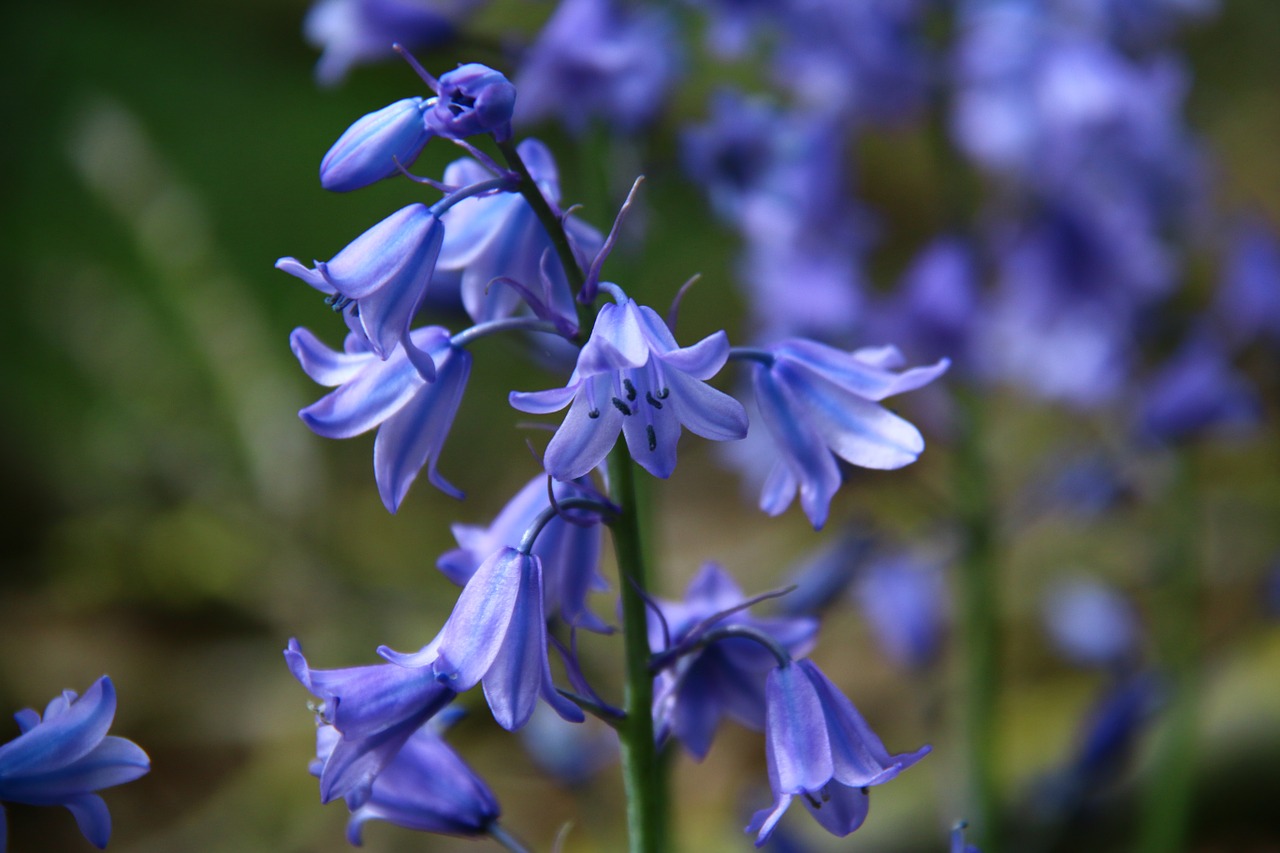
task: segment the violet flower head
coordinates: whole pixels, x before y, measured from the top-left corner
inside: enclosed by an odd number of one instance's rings
[[[1233,238],[1215,305],[1216,311],[1238,341],[1248,342],[1258,338],[1267,338],[1272,346],[1280,344],[1280,241],[1271,226],[1258,218],[1239,226]]]
[[[924,440],[915,427],[878,403],[887,397],[924,387],[946,371],[950,362],[945,358],[933,365],[894,372],[904,364],[901,354],[892,347],[845,352],[810,340],[790,339],[752,352],[755,395],[765,426],[779,457],[766,481],[759,507],[772,516],[784,512],[799,491],[802,507],[816,530],[824,525],[831,500],[842,481],[836,457],[858,466],[876,469],[895,469],[913,462],[923,450]]]
[[[875,561],[863,568],[855,587],[855,597],[881,648],[894,664],[909,670],[921,670],[937,659],[948,624],[947,593],[940,566],[903,554]]]
[[[945,235],[935,239],[921,250],[905,272],[877,327],[890,340],[925,358],[949,358],[955,366],[972,373],[971,350],[981,309],[978,267],[975,249],[968,241],[953,235]]]
[[[577,524],[558,516],[547,523],[538,535],[531,552],[540,559],[543,569],[544,610],[550,615],[558,614],[571,626],[606,633],[611,629],[587,607],[588,593],[609,588],[599,571],[604,529],[600,525],[586,523],[587,519],[574,519]],[[438,568],[456,584],[464,587],[486,559],[503,547],[515,547],[540,514],[550,508],[546,476],[540,475],[529,482],[499,513],[488,527],[454,524],[451,530],[460,547],[443,554],[437,561]],[[585,482],[556,482],[552,485],[557,502],[574,497],[596,497],[598,493]],[[576,511],[564,510],[572,519]]]
[[[392,45],[398,42],[411,49],[430,48],[450,40],[455,36],[459,20],[479,3],[473,0],[329,0],[318,0],[308,12],[304,21],[304,33],[308,42],[324,51],[316,68],[316,78],[322,86],[340,83],[354,66],[395,57]]]
[[[105,848],[111,835],[111,819],[105,803],[96,791],[135,780],[150,771],[148,754],[130,740],[107,734],[116,711],[116,694],[110,678],[103,676],[81,697],[68,689],[48,703],[43,716],[33,709],[25,709],[14,714],[21,733],[16,738],[0,746],[0,802],[45,806],[61,805],[71,811],[83,836],[98,848]],[[8,847],[4,810],[0,804],[0,853]]]
[[[1144,386],[1137,416],[1139,433],[1146,439],[1163,442],[1180,442],[1215,433],[1246,432],[1257,425],[1262,413],[1260,401],[1251,381],[1234,369],[1220,344],[1207,335],[1193,335]]]
[[[289,670],[311,694],[322,701],[317,714],[338,736],[328,747],[319,771],[321,800],[325,803],[343,797],[354,811],[369,800],[374,782],[416,732],[451,701],[457,694],[436,679],[430,664],[435,650],[430,645],[416,656],[420,662],[413,666],[391,663],[327,670],[311,669],[296,639],[291,639],[284,653]]]
[[[768,677],[766,689],[766,747],[770,780],[775,798],[774,806],[756,813],[746,831],[757,834],[756,847],[764,843],[795,797],[800,797],[814,818],[832,834],[843,837],[857,829],[867,817],[869,798],[866,788],[889,781],[931,751],[927,745],[912,753],[890,755],[854,706],[811,661],[804,659],[773,670]]]
[[[381,820],[411,830],[457,836],[485,835],[500,815],[500,805],[486,784],[428,724],[415,730],[373,781],[367,797],[359,804],[349,806],[352,813],[347,826],[347,838],[352,845],[361,846],[363,825],[371,820]],[[317,758],[312,767],[313,775],[321,777],[335,750],[341,747],[342,735],[330,724],[317,727]]]
[[[653,475],[667,479],[675,469],[677,444],[682,426],[705,438],[717,441],[742,439],[747,433],[747,415],[739,402],[705,383],[723,367],[730,353],[726,334],[721,330],[691,346],[679,348],[669,328],[654,310],[621,296],[618,304],[606,304],[599,312],[590,338],[580,353],[573,373],[566,387],[536,392],[511,392],[510,403],[517,410],[544,415],[570,406],[569,412],[547,447],[543,463],[548,473],[558,480],[572,480],[585,475],[602,462],[623,432],[632,458]]]
[[[461,401],[470,372],[472,354],[451,344],[448,331],[440,327],[425,327],[412,332],[412,348],[431,360],[436,370],[435,381],[426,381],[407,347],[398,348],[385,362],[369,349],[358,334],[348,334],[342,353],[330,349],[305,328],[295,329],[290,338],[291,347],[306,374],[318,383],[337,388],[298,413],[312,431],[327,438],[348,438],[378,427],[374,445],[374,471],[380,495],[389,512],[396,512],[420,470],[426,465],[430,482],[445,493],[458,498],[463,494],[443,478],[436,469],[438,458]]]
[[[1052,587],[1043,602],[1043,613],[1046,630],[1056,649],[1066,658],[1077,665],[1103,667],[1120,670],[1132,664],[1140,652],[1142,633],[1134,607],[1115,589],[1096,580],[1083,577],[1059,581]]]
[[[552,681],[547,650],[547,632],[543,603],[543,573],[539,557],[503,546],[479,566],[461,593],[451,615],[438,636],[438,657],[430,659],[438,680],[461,692],[483,682],[485,696],[496,721],[506,730],[517,730],[529,720],[540,696],[568,721],[581,722],[584,718],[578,707],[558,694]],[[390,659],[418,666],[420,656],[387,652]]]
[[[769,672],[778,665],[772,653],[759,642],[741,637],[720,638],[693,653],[683,654],[656,675],[654,689],[654,715],[658,739],[675,736],[696,760],[705,758],[720,722],[726,716],[753,730],[765,729],[765,683]],[[760,618],[750,614],[741,589],[725,570],[714,563],[706,563],[690,583],[681,602],[658,602],[662,619],[652,614],[648,622],[649,642],[655,654],[670,650],[697,646],[709,631],[726,627],[745,628],[767,635],[789,654],[798,657],[807,654],[813,646],[818,627],[817,620],[805,617]]]
[[[425,116],[425,125],[427,129],[445,138],[457,139],[490,132],[499,143],[511,139],[511,119],[516,99],[516,89],[503,74],[487,66],[476,63],[467,63],[441,76],[438,81],[440,87],[434,104]]]
[[[424,123],[424,116],[430,105],[424,98],[413,97],[400,100],[359,119],[344,132],[324,156],[320,168],[320,182],[325,189],[341,192],[356,190],[398,173],[400,168],[408,168],[420,154],[431,136]]]
[[[342,311],[349,327],[364,336],[370,349],[385,361],[408,334],[411,322],[426,293],[444,238],[444,227],[426,205],[412,204],[391,215],[359,236],[328,262],[315,262],[314,268],[308,268],[292,257],[280,258],[275,266],[328,295],[335,310]]]

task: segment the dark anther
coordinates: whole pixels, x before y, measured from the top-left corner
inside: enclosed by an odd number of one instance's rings
[[[646,433],[648,441],[648,448],[651,452],[656,450],[657,440],[655,430],[653,425],[646,425]]]
[[[455,117],[460,115],[467,109],[475,108],[475,98],[461,93],[456,93],[451,98],[448,108]]]
[[[611,401],[616,408],[625,415],[631,415],[632,413],[631,409],[627,405],[627,404],[617,397],[613,397]]]
[[[805,797],[813,808],[821,808],[823,802],[814,797],[811,792],[805,791],[804,794]]]
[[[646,401],[652,406],[657,409],[663,408],[663,404],[656,399],[651,392],[646,392]]]
[[[665,400],[670,395],[670,391],[669,387],[664,387],[657,393],[657,398],[661,400]]]
[[[353,299],[335,293],[325,297],[324,302],[331,307],[333,311],[340,312],[353,303]]]
[[[588,418],[595,419],[599,418],[601,413],[598,409],[591,409],[588,413]]]
[[[635,387],[630,379],[624,379],[623,383],[626,393],[627,401],[634,401],[638,395]]]

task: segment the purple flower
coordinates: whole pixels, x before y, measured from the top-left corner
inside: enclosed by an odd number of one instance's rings
[[[374,448],[375,477],[381,498],[389,511],[395,513],[424,464],[428,467],[428,480],[443,492],[459,498],[462,494],[436,471],[438,457],[465,390],[471,364],[471,353],[451,345],[448,331],[440,327],[425,327],[412,332],[412,344],[436,365],[435,381],[427,383],[405,347],[399,348],[385,362],[369,349],[358,334],[348,334],[343,352],[332,351],[305,328],[295,329],[289,342],[305,373],[318,383],[338,388],[299,412],[300,417],[315,433],[328,438],[348,438],[378,427]]]
[[[1121,669],[1133,662],[1140,651],[1141,632],[1137,617],[1131,604],[1114,589],[1096,580],[1081,577],[1057,582],[1043,601],[1044,622],[1053,644],[1062,655],[1077,665]]]
[[[324,50],[315,72],[321,85],[332,85],[342,81],[353,66],[394,57],[392,45],[398,42],[411,49],[431,47],[453,39],[459,18],[478,4],[475,0],[319,0],[309,11],[304,21],[304,33],[308,42]]]
[[[1266,336],[1273,345],[1280,343],[1280,244],[1273,229],[1261,219],[1253,219],[1240,226],[1234,234],[1221,285],[1217,293],[1215,308],[1237,340],[1244,341]]]
[[[422,725],[413,732],[373,781],[366,797],[360,803],[350,806],[352,812],[347,829],[347,838],[352,845],[361,846],[363,825],[370,820],[381,820],[412,830],[458,836],[485,835],[500,815],[500,807],[489,788],[435,732],[432,725]],[[312,774],[323,778],[324,768],[331,762],[334,751],[342,748],[343,736],[331,725],[320,725],[317,729],[317,757],[312,766]]]
[[[726,716],[751,729],[762,730],[765,724],[765,680],[776,662],[772,653],[758,642],[736,636],[716,640],[695,653],[681,655],[655,677],[654,712],[658,738],[676,737],[698,761],[705,758],[721,720]],[[812,648],[818,625],[815,619],[800,617],[758,618],[741,608],[745,596],[730,575],[715,563],[706,563],[689,584],[683,602],[659,602],[662,618],[652,617],[649,621],[650,647],[657,653],[683,646],[695,646],[709,630],[730,626],[747,627],[769,636],[791,655],[802,656]]]
[[[756,813],[746,831],[757,833],[756,847],[762,845],[797,795],[824,828],[838,836],[845,836],[860,827],[868,812],[868,796],[866,788],[889,781],[931,751],[927,745],[914,752],[891,756],[852,704],[807,658],[774,670],[769,674],[766,687],[766,747],[770,780],[775,798],[773,807]]]
[[[976,845],[967,844],[965,840],[965,831],[967,824],[962,821],[956,824],[953,828],[950,835],[950,840],[949,853],[982,853]]]
[[[426,128],[442,137],[457,139],[483,133],[492,133],[495,139],[501,143],[511,138],[511,119],[516,97],[516,90],[503,74],[487,66],[476,63],[468,63],[442,75],[439,80],[440,87],[434,104],[425,117]]]
[[[544,264],[552,284],[551,308],[576,324],[576,308],[564,269],[533,209],[518,193],[501,193],[461,200],[446,213],[447,229],[437,268],[438,275],[459,278],[463,307],[477,324],[510,315],[520,307],[520,296],[513,288],[490,283],[499,278],[510,278],[536,290]],[[552,209],[556,211],[560,195],[557,167],[549,149],[537,139],[524,139],[516,148]],[[600,249],[603,239],[597,230],[572,215],[563,221],[582,268]],[[467,157],[449,164],[442,178],[447,185],[462,186],[477,183],[491,177],[481,164]]]
[[[147,773],[151,767],[147,754],[130,740],[106,734],[116,711],[116,694],[110,678],[103,676],[81,697],[68,689],[49,703],[42,718],[37,711],[28,708],[14,714],[21,733],[16,738],[0,746],[0,801],[32,805],[62,805],[72,812],[85,839],[104,849],[111,835],[111,819],[105,803],[95,791],[132,781]],[[4,810],[0,805],[0,853],[7,845]]]
[[[1206,335],[1195,335],[1144,384],[1138,412],[1138,429],[1143,436],[1152,440],[1170,442],[1185,441],[1212,432],[1244,431],[1255,426],[1261,415],[1261,404],[1251,383],[1246,377],[1234,370],[1220,344]]]
[[[483,681],[485,695],[497,723],[509,731],[519,728],[528,721],[540,696],[564,718],[578,723],[584,719],[580,709],[557,693],[550,674],[543,603],[543,576],[540,558],[503,546],[482,563],[464,588],[450,616],[437,639],[438,651],[432,665],[440,681],[461,692]],[[404,656],[391,653],[391,659],[417,666],[421,654]]]
[[[880,646],[892,661],[899,666],[914,670],[924,669],[937,658],[948,622],[947,593],[940,567],[904,554],[872,562],[863,569],[855,589],[856,599]]]
[[[443,226],[430,210],[422,204],[412,204],[391,215],[358,237],[328,262],[315,262],[315,267],[309,269],[292,257],[280,258],[275,266],[330,296],[335,309],[343,311],[349,327],[365,337],[371,350],[385,361],[408,334],[410,324],[425,295],[443,240]]]
[[[322,702],[318,713],[323,722],[331,726],[339,737],[326,752],[319,775],[322,803],[342,797],[355,810],[369,800],[373,783],[415,732],[457,696],[455,692],[438,681],[429,663],[435,652],[431,645],[415,656],[420,663],[410,666],[391,663],[319,671],[309,666],[296,639],[291,639],[284,653],[290,671],[306,689]]]
[[[358,189],[396,174],[399,167],[408,168],[418,156],[431,136],[422,119],[430,105],[421,97],[403,99],[364,116],[349,127],[327,152],[320,165],[320,181],[325,189],[342,192]]]
[[[974,248],[968,241],[953,235],[944,235],[933,240],[919,252],[905,273],[889,304],[885,308],[885,316],[876,328],[883,331],[885,339],[896,340],[903,348],[924,358],[948,358],[958,367],[963,365],[971,372],[971,347],[981,307],[978,268]]]
[[[894,347],[846,352],[809,340],[789,339],[762,349],[754,370],[755,396],[766,428],[779,456],[766,482],[760,500],[761,509],[773,516],[785,511],[799,490],[802,507],[816,529],[825,524],[831,499],[842,481],[835,457],[859,466],[876,469],[896,469],[914,461],[923,450],[923,438],[915,427],[879,404],[880,399],[926,386],[950,366],[946,358],[931,366],[894,372],[904,361]]]
[[[609,627],[587,608],[586,598],[590,591],[608,589],[599,571],[603,531],[599,525],[575,524],[557,516],[545,525],[538,536],[531,552],[540,559],[543,569],[544,610],[549,614],[558,613],[569,625],[599,632],[609,632]],[[441,555],[436,565],[456,584],[465,585],[484,561],[502,547],[515,547],[540,513],[550,508],[546,476],[540,475],[529,482],[499,513],[488,527],[454,524],[452,532],[460,547]],[[588,484],[556,481],[553,486],[557,502],[572,497],[593,497],[596,493]]]
[[[616,304],[606,304],[599,312],[590,338],[580,353],[575,369],[565,388],[536,392],[511,392],[510,405],[521,411],[543,415],[573,405],[549,444],[544,459],[545,470],[558,480],[573,480],[588,473],[604,460],[622,431],[633,459],[655,476],[666,479],[674,470],[681,425],[704,438],[719,441],[741,439],[747,432],[747,418],[741,403],[705,384],[726,362],[729,352],[728,339],[722,330],[689,347],[680,348],[658,313],[627,298]]]

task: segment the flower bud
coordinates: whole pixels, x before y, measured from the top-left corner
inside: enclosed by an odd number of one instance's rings
[[[326,154],[320,168],[320,179],[323,187],[329,190],[343,192],[358,189],[395,174],[398,170],[397,163],[406,168],[417,158],[431,135],[422,120],[429,103],[422,98],[414,97],[400,100],[382,109],[364,116],[348,128]]]
[[[516,95],[515,87],[498,71],[478,63],[469,63],[441,76],[439,82],[439,95],[432,109],[425,114],[425,124],[429,130],[443,137],[459,138],[490,132],[499,143],[511,138],[511,121]]]

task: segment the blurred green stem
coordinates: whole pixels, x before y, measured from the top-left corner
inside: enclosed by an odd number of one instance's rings
[[[1179,449],[1174,458],[1175,471],[1161,531],[1155,588],[1159,654],[1170,681],[1171,693],[1166,719],[1144,796],[1139,850],[1143,853],[1172,853],[1186,849],[1196,768],[1197,693],[1200,687],[1199,660],[1197,541],[1198,530],[1195,471],[1189,452]]]

